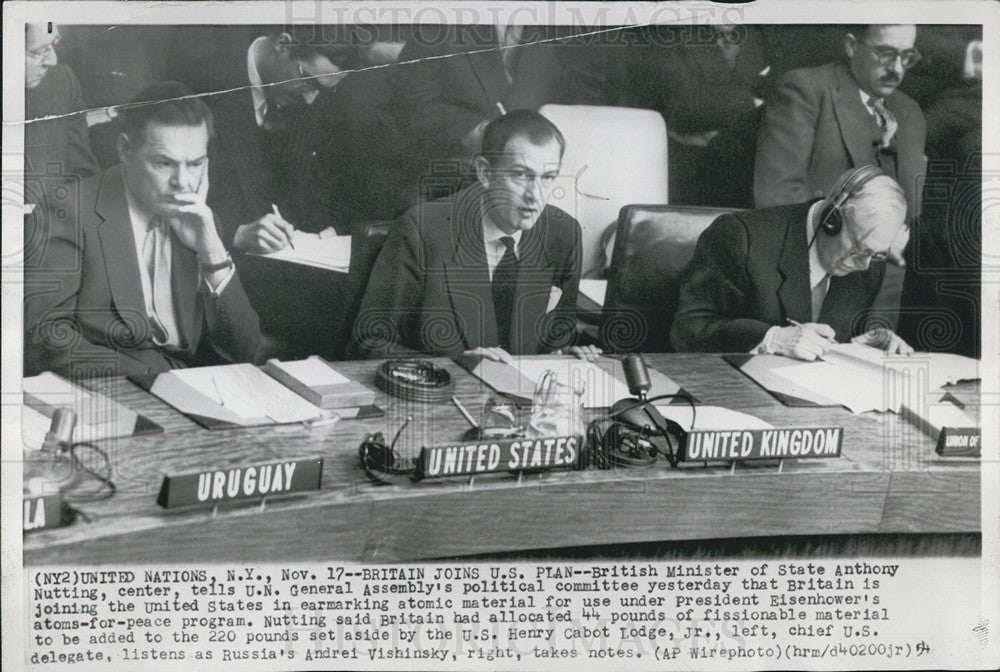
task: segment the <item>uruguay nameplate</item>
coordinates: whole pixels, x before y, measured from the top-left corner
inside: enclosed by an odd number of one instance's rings
[[[165,508],[171,508],[195,505],[212,506],[229,501],[256,499],[316,490],[320,487],[323,458],[316,457],[272,462],[198,471],[164,476],[157,503]]]
[[[62,515],[62,507],[63,499],[61,494],[52,494],[40,496],[25,496],[23,502],[23,532],[59,527],[65,524]]]
[[[825,427],[809,428],[784,428],[720,431],[693,431],[686,434],[682,459],[689,461],[724,461],[801,458],[828,458],[840,456],[843,437],[843,427]]]
[[[578,436],[544,437],[488,440],[428,447],[423,447],[414,472],[414,479],[449,476],[472,475],[511,471],[539,471],[577,467],[581,463],[583,452],[582,438]]]

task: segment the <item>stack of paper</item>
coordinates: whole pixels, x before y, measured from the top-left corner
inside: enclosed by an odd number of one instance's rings
[[[674,421],[682,428],[687,431],[696,431],[773,429],[773,425],[755,416],[718,406],[698,406],[679,405],[656,405],[657,409],[665,419]]]
[[[351,236],[337,236],[331,227],[319,233],[308,233],[296,230],[291,233],[291,244],[278,251],[262,255],[266,258],[302,264],[339,272],[347,273],[349,269],[351,252]]]

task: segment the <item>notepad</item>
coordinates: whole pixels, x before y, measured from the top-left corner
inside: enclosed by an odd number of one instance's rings
[[[265,258],[307,265],[343,273],[347,273],[350,265],[351,249],[351,236],[337,236],[331,228],[318,233],[310,233],[294,230],[290,236],[291,244],[275,252],[259,255]]]

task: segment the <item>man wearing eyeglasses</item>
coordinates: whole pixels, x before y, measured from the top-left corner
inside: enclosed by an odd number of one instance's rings
[[[912,25],[849,26],[844,36],[845,62],[795,70],[785,74],[768,105],[758,142],[754,178],[754,196],[756,208],[803,202],[826,193],[841,174],[850,168],[867,164],[878,165],[902,186],[909,206],[908,221],[919,213],[920,177],[924,172],[925,120],[917,104],[898,89],[908,69],[919,63],[920,54],[914,47],[916,27]],[[895,261],[906,240],[903,235],[891,252]]]
[[[865,331],[866,321],[882,283],[890,247],[903,229],[907,205],[902,188],[893,179],[875,167],[865,166],[841,174],[826,199],[721,216],[698,239],[694,256],[682,276],[678,308],[671,332],[671,343],[677,351],[752,352],[783,355],[810,361],[826,353],[834,343],[851,340],[882,349],[891,354],[910,354],[913,348],[887,328]]]
[[[85,112],[87,105],[83,97],[80,84],[72,70],[68,66],[58,63],[56,48],[62,38],[57,25],[49,24],[26,24],[25,36],[25,119],[29,121],[25,126],[25,167],[26,179],[25,196],[26,202],[41,203],[44,199],[39,190],[49,189],[54,184],[64,180],[81,179],[99,172],[99,164],[91,150]],[[34,121],[48,116],[57,117],[43,121]]]

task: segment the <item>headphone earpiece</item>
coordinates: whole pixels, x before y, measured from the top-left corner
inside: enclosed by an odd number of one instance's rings
[[[828,199],[830,203],[821,211],[819,228],[825,233],[832,237],[838,236],[842,230],[844,225],[841,209],[845,202],[866,184],[876,177],[887,174],[876,165],[869,165],[859,167],[848,173],[840,179],[841,185],[839,189],[834,189]]]

